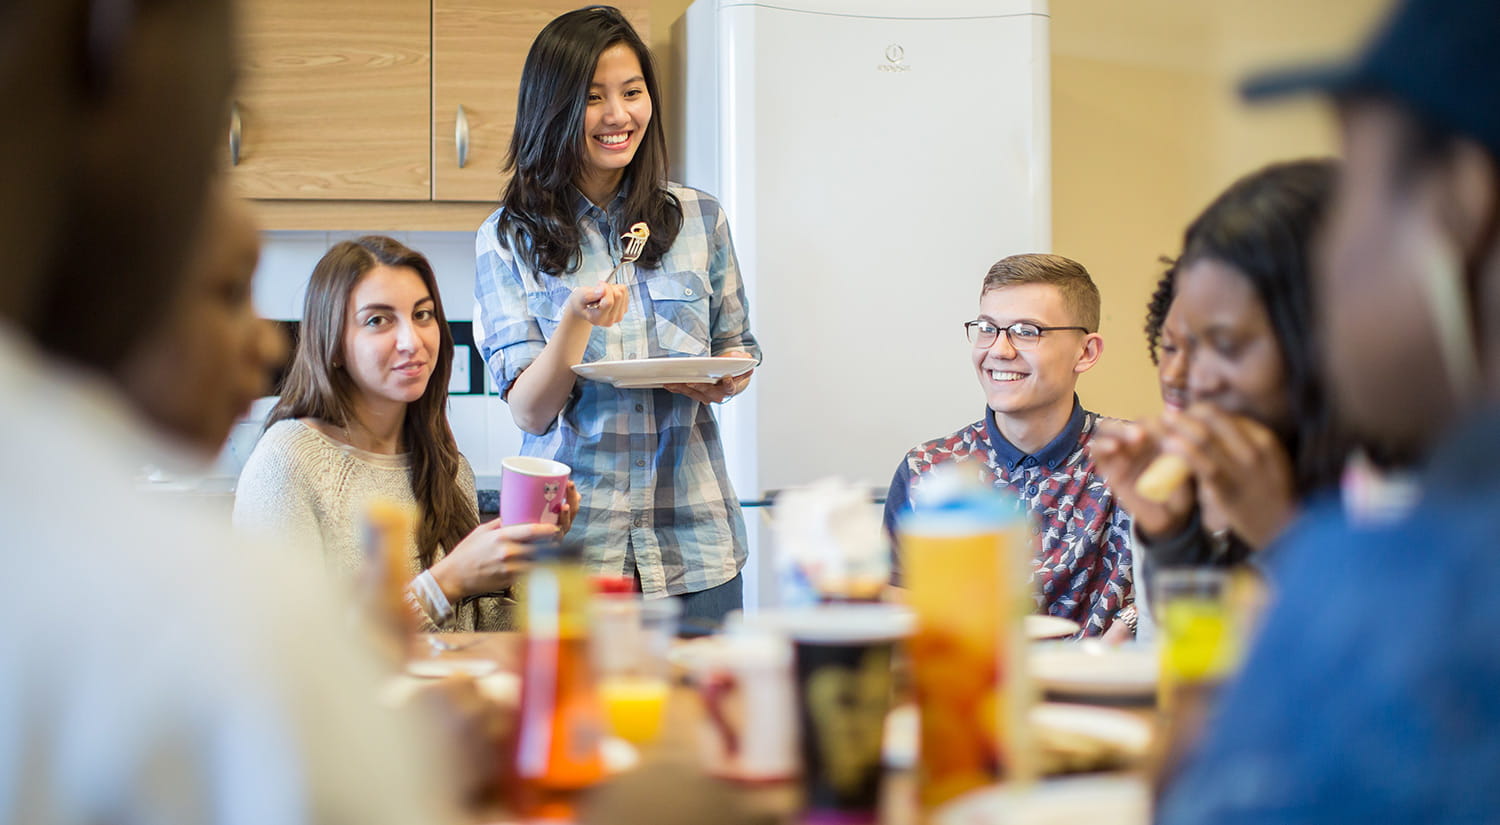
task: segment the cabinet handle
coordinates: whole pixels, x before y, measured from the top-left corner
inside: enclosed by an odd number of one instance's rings
[[[241,120],[237,100],[231,106],[229,132],[229,149],[232,166],[238,166],[240,160],[241,140]]]
[[[466,166],[469,144],[469,126],[464,108],[461,104],[457,108],[455,132],[455,139],[457,158],[457,166],[461,169]]]

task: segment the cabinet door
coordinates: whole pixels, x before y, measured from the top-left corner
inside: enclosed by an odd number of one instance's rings
[[[531,43],[542,28],[556,16],[582,6],[581,0],[432,0],[433,50],[432,137],[433,199],[449,201],[498,201],[506,179],[502,171],[509,148],[522,69]],[[650,43],[648,0],[628,0],[616,3],[646,42]],[[467,123],[468,147],[466,162],[460,169],[457,158],[457,110],[462,105]]]
[[[430,48],[431,16],[429,0],[246,0],[241,4],[243,81],[237,101],[240,130],[239,164],[231,171],[236,190],[245,197],[275,199],[429,200],[431,191]]]

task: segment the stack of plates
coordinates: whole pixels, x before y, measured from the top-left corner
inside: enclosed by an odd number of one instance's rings
[[[1029,663],[1032,675],[1040,686],[1050,695],[1127,702],[1154,702],[1159,672],[1158,653],[1154,646],[1139,644],[1108,645],[1093,639],[1075,642],[1050,642],[1033,645]]]

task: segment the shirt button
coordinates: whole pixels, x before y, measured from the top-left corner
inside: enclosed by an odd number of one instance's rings
[[[635,463],[637,467],[643,467],[646,465],[646,461],[643,459],[637,459]]]
[[[694,291],[690,288],[685,288],[684,293],[684,297],[691,297],[694,295]]]
[[[636,516],[633,522],[633,526],[638,528],[642,526],[643,519],[639,516]]]
[[[635,412],[643,412],[644,408],[642,404],[635,404]]]

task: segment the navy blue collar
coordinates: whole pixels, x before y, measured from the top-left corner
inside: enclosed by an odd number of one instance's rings
[[[1087,415],[1075,394],[1072,412],[1064,429],[1042,449],[1031,455],[1024,453],[1003,436],[996,420],[995,413],[992,409],[986,409],[986,423],[995,453],[1008,470],[1013,471],[1019,466],[1029,467],[1038,465],[1047,469],[1059,468],[1075,451],[1083,434]]]

